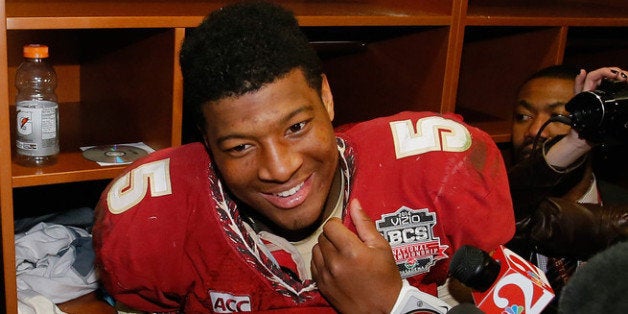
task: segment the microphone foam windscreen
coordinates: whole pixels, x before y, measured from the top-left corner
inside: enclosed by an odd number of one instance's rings
[[[586,263],[578,268],[562,290],[559,302],[559,313],[603,313],[607,314],[616,313],[628,313],[628,241],[616,244],[590,258]]]
[[[479,249],[472,246],[465,245],[459,248],[454,254],[450,263],[449,270],[449,274],[466,286],[478,291],[485,291],[494,283],[500,270],[500,264],[489,256],[489,254]]]
[[[472,304],[468,303],[460,303],[452,308],[446,313],[449,314],[485,314],[485,312],[479,309],[479,308]]]

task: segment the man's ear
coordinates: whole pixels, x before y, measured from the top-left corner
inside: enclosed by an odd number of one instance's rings
[[[321,99],[327,111],[331,121],[333,121],[334,117],[334,106],[333,97],[327,78],[325,74],[322,74],[321,98]]]
[[[199,136],[205,148],[208,153],[211,153],[210,148],[208,141],[207,136],[205,129],[203,125],[201,125],[201,122],[197,122],[199,123],[196,123],[196,128]]]

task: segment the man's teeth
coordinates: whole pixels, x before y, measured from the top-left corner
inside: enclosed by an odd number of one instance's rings
[[[290,196],[294,194],[302,187],[304,183],[302,183],[298,185],[291,189],[290,190],[275,194],[278,196],[281,197],[286,197]]]

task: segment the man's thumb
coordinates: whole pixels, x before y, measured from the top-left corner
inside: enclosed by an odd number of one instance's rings
[[[356,228],[357,235],[363,242],[369,246],[374,247],[378,245],[383,239],[381,235],[377,230],[373,222],[366,214],[362,208],[361,204],[357,199],[353,199],[350,203],[349,208],[351,217],[354,224]]]

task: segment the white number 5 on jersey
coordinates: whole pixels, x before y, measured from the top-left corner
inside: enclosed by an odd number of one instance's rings
[[[146,195],[149,190],[152,197],[167,195],[172,193],[169,170],[169,159],[164,159],[144,164],[132,170],[116,180],[112,185],[107,196],[107,201],[110,213],[119,214],[127,210],[140,202]]]
[[[436,116],[432,116],[419,119],[416,123],[416,132],[411,120],[396,121],[390,122],[395,148],[397,159],[401,158],[421,154],[432,151],[437,151],[460,152],[467,150],[471,144],[471,137],[468,129],[456,121]]]

